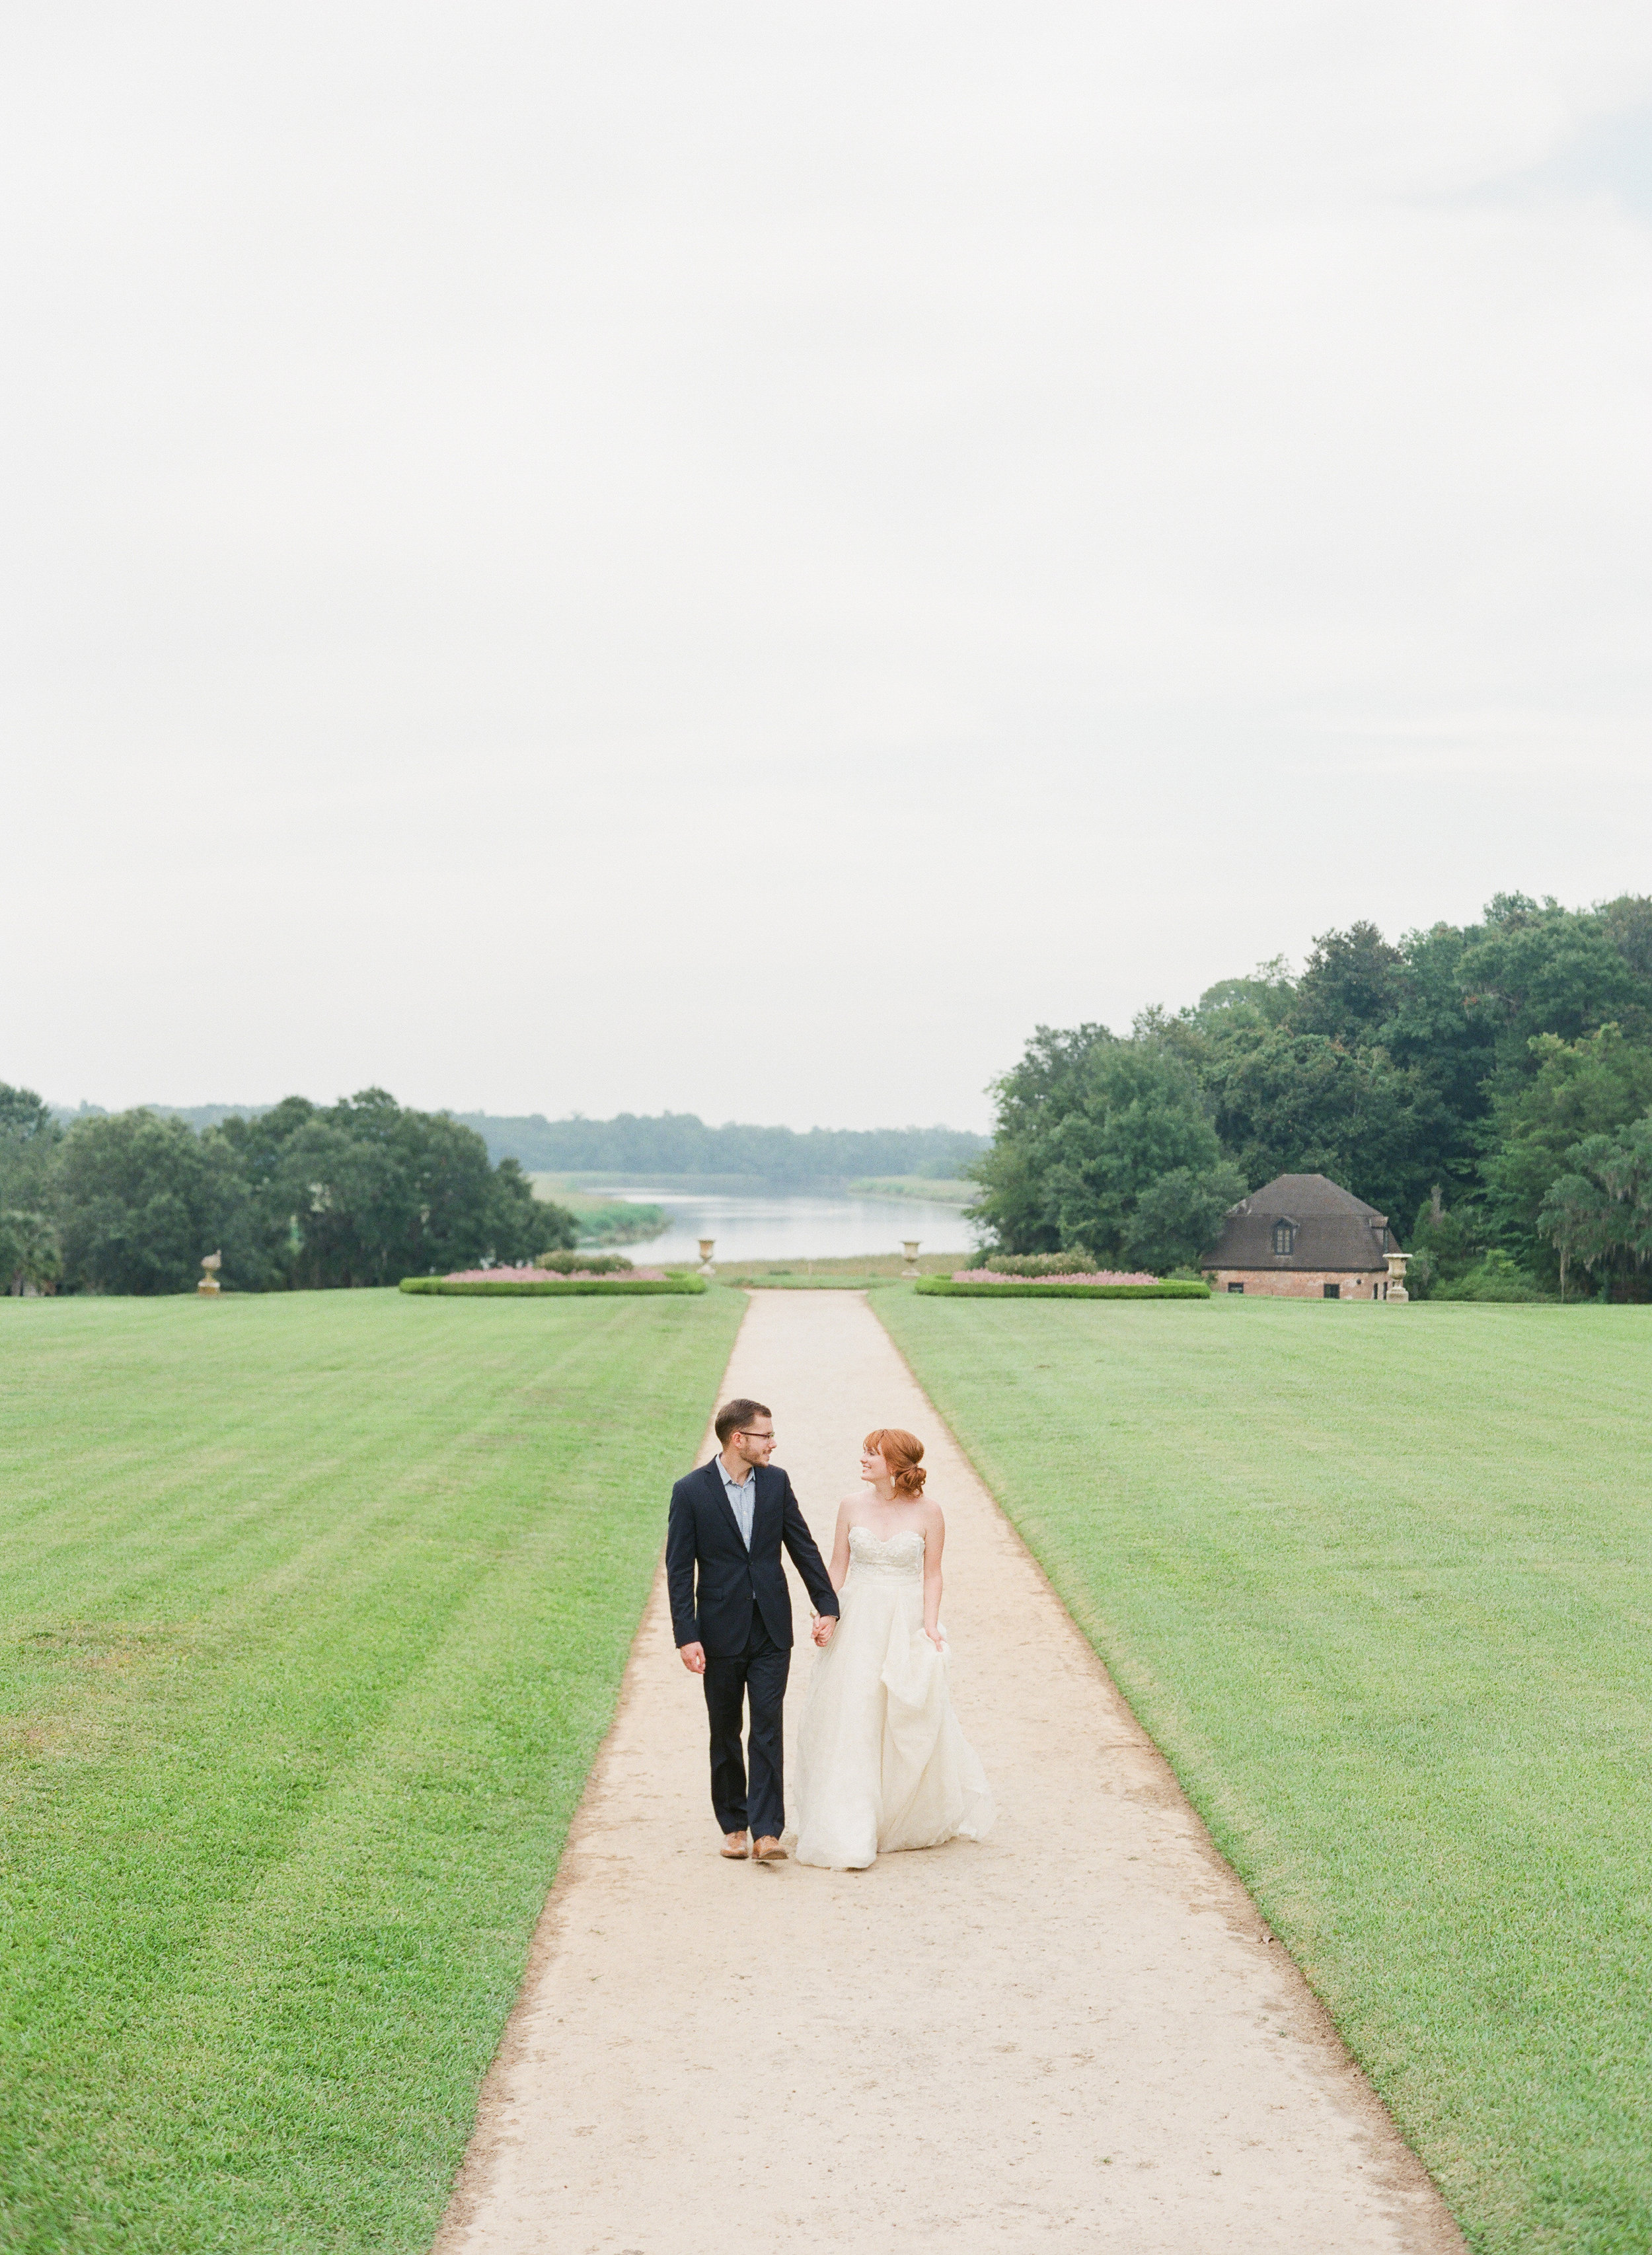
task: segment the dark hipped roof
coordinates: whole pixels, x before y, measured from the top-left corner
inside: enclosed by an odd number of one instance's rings
[[[1261,1270],[1382,1271],[1385,1250],[1399,1250],[1397,1238],[1387,1228],[1386,1217],[1324,1176],[1283,1174],[1230,1209],[1215,1249],[1202,1259],[1201,1267]],[[1280,1219],[1297,1224],[1292,1252],[1288,1256],[1273,1251],[1273,1227]]]

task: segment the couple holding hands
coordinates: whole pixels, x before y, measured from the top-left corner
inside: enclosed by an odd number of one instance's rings
[[[995,1813],[983,1769],[960,1731],[946,1685],[946,1642],[939,1618],[945,1522],[939,1507],[924,1496],[923,1444],[908,1431],[880,1427],[867,1435],[861,1460],[861,1491],[839,1506],[829,1570],[805,1523],[786,1472],[770,1465],[777,1437],[767,1406],[742,1397],[722,1406],[714,1423],[719,1453],[673,1487],[664,1556],[675,1641],[685,1666],[703,1678],[710,1729],[712,1801],[726,1858],[772,1865],[784,1860],[783,1711],[794,1633],[781,1550],[789,1554],[810,1596],[818,1660],[811,1675],[798,1739],[796,1858],[833,1870],[866,1868],[881,1853],[985,1836]]]

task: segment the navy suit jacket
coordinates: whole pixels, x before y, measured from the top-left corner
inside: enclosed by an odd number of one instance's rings
[[[825,1564],[802,1514],[786,1472],[775,1466],[756,1467],[752,1539],[749,1552],[714,1458],[676,1483],[670,1503],[665,1560],[675,1644],[699,1642],[711,1658],[743,1654],[750,1637],[754,1604],[774,1645],[788,1648],[793,1644],[791,1606],[780,1552],[789,1552],[817,1612],[836,1616],[840,1609]]]

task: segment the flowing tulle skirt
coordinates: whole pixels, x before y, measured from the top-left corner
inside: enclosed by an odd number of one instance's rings
[[[797,1815],[797,1860],[837,1870],[869,1866],[880,1852],[934,1846],[956,1837],[981,1839],[994,1823],[994,1804],[981,1763],[962,1733],[949,1696],[946,1660],[923,1632],[923,1575],[873,1572],[856,1563],[844,1583],[839,1627],[812,1668],[788,1793]]]

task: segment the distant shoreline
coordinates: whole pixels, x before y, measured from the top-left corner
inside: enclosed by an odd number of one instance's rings
[[[981,1193],[981,1185],[970,1181],[899,1176],[852,1180],[846,1185],[848,1194],[870,1198],[935,1203],[961,1207],[974,1202]]]
[[[667,1210],[656,1205],[609,1198],[589,1194],[553,1176],[536,1172],[529,1177],[536,1200],[559,1205],[574,1216],[580,1246],[606,1247],[643,1242],[664,1234],[671,1223]]]
[[[621,1190],[655,1191],[682,1196],[755,1196],[854,1198],[962,1206],[979,1196],[980,1185],[955,1179],[899,1176],[854,1178],[823,1177],[804,1183],[758,1175],[677,1174],[645,1169],[622,1170],[528,1170],[538,1196],[571,1203]]]

